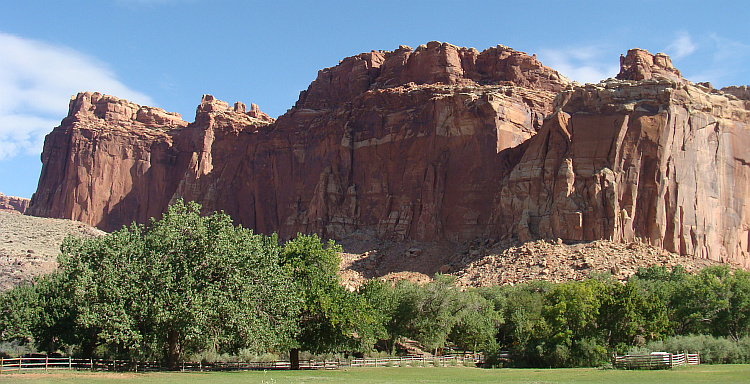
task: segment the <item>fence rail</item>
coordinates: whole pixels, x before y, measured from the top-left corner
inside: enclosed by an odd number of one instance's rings
[[[613,362],[614,368],[637,369],[666,369],[682,365],[695,365],[700,364],[700,359],[699,354],[687,354],[689,353],[674,354],[663,352],[659,352],[646,355],[632,355],[616,356]]]
[[[124,371],[133,371],[137,372],[164,370],[168,368],[159,362],[151,361],[107,360],[99,359],[77,359],[69,357],[60,358],[54,357],[22,357],[20,358],[0,358],[0,374],[12,371],[41,370],[61,370]],[[377,358],[368,358],[344,360],[300,360],[300,369],[336,369],[354,367],[444,366],[474,364],[480,361],[480,355],[463,356],[452,355],[431,357],[421,356],[412,356]],[[291,365],[290,361],[272,361],[268,362],[219,362],[207,364],[200,362],[181,362],[177,368],[182,371],[267,370],[290,369]]]

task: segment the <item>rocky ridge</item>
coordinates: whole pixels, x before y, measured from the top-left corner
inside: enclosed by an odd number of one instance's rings
[[[532,57],[500,45],[483,51],[432,42],[414,49],[403,46],[395,51],[373,51],[344,59],[337,66],[322,70],[290,111],[274,121],[251,106],[251,111],[204,96],[193,123],[186,123],[177,116],[99,94],[79,94],[71,103],[71,114],[46,138],[41,181],[29,209],[30,214],[77,219],[108,230],[158,215],[176,198],[200,201],[206,211],[225,210],[240,224],[265,233],[278,232],[283,239],[305,231],[340,240],[359,230],[381,240],[462,243],[478,238],[551,239],[578,242],[608,239],[628,244],[638,240],[678,254],[749,266],[750,216],[744,204],[748,183],[750,106],[741,88],[720,91],[684,80],[666,55],[634,49],[621,58],[621,74],[598,84],[576,85]]]
[[[0,193],[0,211],[6,212],[23,213],[29,207],[30,199],[12,196],[8,196]]]

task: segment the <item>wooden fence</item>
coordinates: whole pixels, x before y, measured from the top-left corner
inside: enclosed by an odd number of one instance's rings
[[[164,370],[168,368],[159,362],[118,360],[59,358],[47,357],[22,357],[20,358],[0,358],[0,374],[12,371],[45,370],[73,370],[112,371],[132,371],[136,372]],[[332,369],[364,367],[443,366],[469,365],[476,364],[480,359],[479,355],[464,356],[454,355],[434,357],[416,356],[352,359],[348,360],[300,360],[300,369]],[[200,362],[181,362],[177,368],[182,371],[215,371],[238,370],[269,370],[290,369],[290,361],[272,361],[268,362],[219,362],[207,364]]]
[[[666,369],[682,365],[695,365],[700,364],[700,359],[699,354],[687,354],[689,353],[674,354],[663,352],[659,352],[646,355],[632,355],[616,356],[613,362],[614,368],[635,369]]]

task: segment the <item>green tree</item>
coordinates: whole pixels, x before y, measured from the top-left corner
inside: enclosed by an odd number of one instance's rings
[[[539,366],[544,365],[540,348],[544,347],[547,329],[542,313],[545,297],[554,284],[544,281],[533,281],[515,285],[494,286],[480,289],[479,293],[493,304],[494,308],[500,315],[504,321],[498,323],[496,338],[497,343],[487,347],[487,361],[490,367],[500,363],[499,359],[502,352],[509,352],[511,356],[510,364],[517,366]]]
[[[678,331],[682,334],[697,333],[709,334],[719,337],[731,337],[734,341],[750,334],[750,273],[741,270],[731,271],[727,265],[705,267],[697,274],[687,279],[675,293],[671,301],[675,309],[675,319],[679,325]]]
[[[403,335],[403,327],[398,320],[404,318],[398,315],[398,311],[400,303],[398,291],[392,283],[383,281],[378,279],[372,279],[367,281],[359,287],[358,292],[373,310],[375,318],[375,323],[373,326],[373,335],[377,340],[376,348],[379,348],[393,354],[395,351],[395,342],[397,338]]]
[[[64,311],[51,322],[72,322],[76,341],[83,355],[93,355],[98,349],[103,354],[161,358],[172,367],[187,354],[208,350],[224,353],[246,348],[258,351],[279,350],[292,345],[296,332],[296,321],[301,303],[285,269],[280,267],[277,238],[253,234],[250,230],[233,226],[230,217],[220,212],[203,218],[198,204],[179,201],[168,208],[161,220],[152,220],[148,227],[134,225],[109,235],[87,240],[67,239],[63,245],[58,278],[54,291],[67,300],[68,312]]]
[[[436,352],[450,341],[459,347],[468,350],[477,350],[494,340],[497,326],[502,318],[495,309],[493,303],[482,296],[474,289],[462,291],[455,286],[455,282],[451,276],[437,275],[432,282],[422,285],[402,280],[394,285],[377,280],[370,281],[360,288],[360,292],[375,309],[378,314],[379,338],[385,350],[393,352],[395,342],[402,338],[410,338],[419,342],[424,346]]]
[[[750,336],[750,272],[741,270],[735,270],[727,282],[729,286],[730,296],[728,306],[725,310],[717,314],[717,328],[725,330],[725,335],[736,341],[746,337]]]
[[[555,285],[545,298],[546,303],[543,309],[543,316],[549,325],[551,333],[551,340],[556,344],[571,345],[573,340],[596,335],[597,326],[596,322],[601,304],[600,296],[604,290],[604,284],[596,280],[589,279],[581,282],[572,281]]]
[[[294,346],[290,352],[293,368],[298,368],[298,353],[299,349],[315,353],[359,349],[368,349],[374,344],[378,321],[373,309],[363,296],[347,290],[340,284],[339,268],[341,248],[331,240],[324,245],[318,236],[298,234],[296,238],[287,242],[284,246],[280,256],[280,263],[288,273],[302,302],[301,314],[297,319],[297,325],[299,329]]]
[[[539,353],[546,356],[546,364],[553,366],[567,366],[596,365],[606,358],[606,349],[599,343],[601,338],[597,322],[600,312],[602,294],[605,290],[605,284],[598,280],[589,279],[579,282],[574,281],[556,284],[545,297],[545,304],[542,311],[544,322],[538,328],[548,341]]]
[[[602,296],[599,321],[598,327],[603,334],[606,343],[612,348],[618,347],[620,352],[627,350],[627,346],[644,343],[648,340],[660,339],[668,332],[669,322],[664,304],[656,294],[650,294],[646,297],[644,292],[639,291],[635,284],[631,283],[623,284],[615,283],[608,286]]]
[[[17,341],[24,344],[34,340],[36,333],[35,328],[41,314],[39,308],[39,300],[38,293],[34,285],[30,284],[24,284],[0,293],[0,341]]]
[[[723,266],[713,266],[702,269],[698,274],[689,276],[676,287],[670,298],[669,304],[671,309],[671,320],[676,324],[675,333],[680,334],[703,334],[708,333],[721,334],[724,326],[720,320],[721,313],[729,310],[731,293],[730,287],[727,283],[731,276],[730,268]]]
[[[496,311],[492,302],[484,298],[474,289],[468,289],[458,294],[456,317],[456,322],[450,332],[448,338],[460,348],[466,350],[477,351],[485,349],[487,346],[494,345],[495,337],[497,333],[497,328],[503,321],[502,315]]]

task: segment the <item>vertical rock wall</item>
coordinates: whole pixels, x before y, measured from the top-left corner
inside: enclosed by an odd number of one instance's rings
[[[414,49],[403,46],[392,52],[374,51],[344,59],[337,67],[323,69],[291,110],[275,121],[251,104],[250,112],[241,102],[231,106],[208,95],[201,100],[194,123],[186,123],[177,115],[99,94],[83,93],[72,100],[69,116],[46,139],[39,187],[28,212],[35,215],[76,219],[109,230],[158,215],[176,198],[199,201],[206,211],[225,210],[240,224],[264,233],[277,232],[286,239],[298,232],[314,232],[336,239],[365,228],[381,238],[462,241],[477,237],[560,238],[568,241],[641,239],[679,253],[717,260],[735,260],[747,266],[750,231],[744,200],[748,193],[749,104],[742,86],[720,91],[685,81],[666,55],[635,49],[622,57],[619,78],[594,85],[574,85],[555,71],[540,64],[535,57],[500,46],[481,51],[433,42]]]

